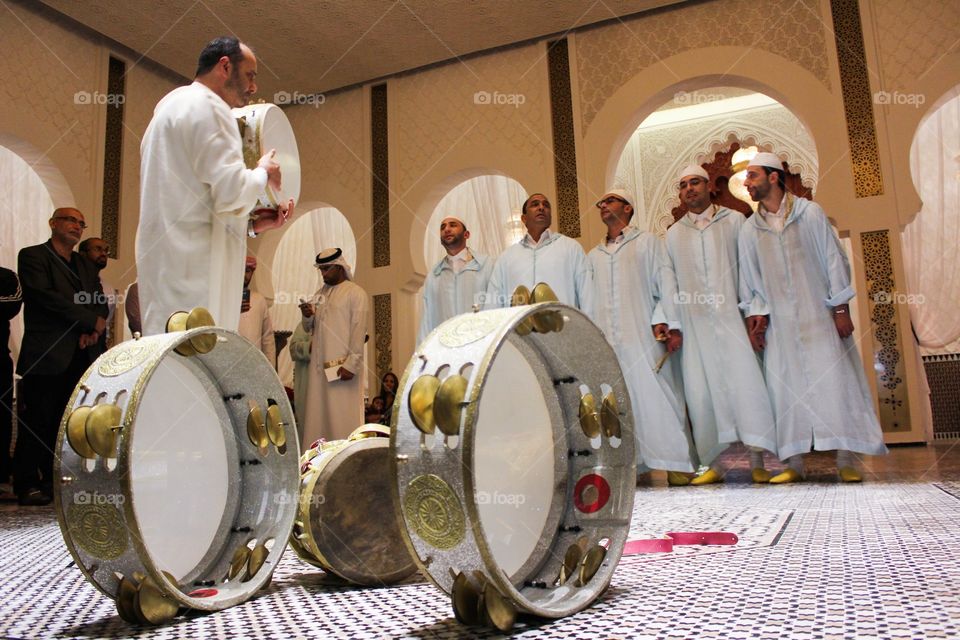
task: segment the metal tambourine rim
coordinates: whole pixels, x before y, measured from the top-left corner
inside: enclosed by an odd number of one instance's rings
[[[470,523],[469,531],[486,571],[487,577],[502,593],[520,606],[526,612],[545,617],[554,618],[572,614],[589,606],[595,598],[586,601],[581,605],[561,611],[545,609],[532,602],[515,588],[499,567],[483,531],[476,495],[473,445],[478,416],[477,412],[481,391],[485,385],[492,366],[504,343],[515,329],[531,316],[546,310],[579,315],[591,326],[589,318],[579,310],[564,304],[550,301],[515,308],[523,310],[512,316],[487,337],[494,348],[488,346],[471,376],[472,381],[460,440],[463,464],[471,472],[462,474],[465,509]],[[432,583],[448,595],[451,591],[439,583],[434,577],[428,566],[421,561],[419,553],[408,529],[402,504],[399,463],[397,456],[400,417],[404,404],[398,396],[391,415],[391,472],[396,480],[392,485],[396,516],[399,520],[402,538],[421,573]],[[610,544],[606,557],[616,566],[622,553],[627,531],[623,535],[609,536]],[[406,390],[411,376],[416,377],[422,373],[414,370],[420,366],[419,350],[411,358],[398,386],[399,390]],[[604,584],[591,587],[600,595],[612,577],[612,567],[607,573]],[[438,328],[424,341],[426,345]],[[632,508],[633,496],[631,492],[629,502]]]
[[[118,486],[123,496],[128,497],[123,504],[123,515],[128,528],[127,537],[147,577],[151,578],[164,594],[176,601],[179,606],[196,610],[219,611],[247,601],[272,578],[272,571],[258,571],[258,575],[245,583],[247,587],[244,592],[217,601],[189,596],[181,591],[178,585],[172,585],[160,568],[155,565],[151,554],[144,544],[133,503],[135,499],[132,489],[131,461],[129,457],[129,447],[120,447],[114,472],[121,476]],[[126,439],[132,437],[143,393],[164,358],[169,357],[176,347],[198,336],[211,333],[230,338],[239,338],[239,334],[217,326],[206,326],[172,334],[159,334],[170,338],[143,362],[136,366],[141,369],[129,394],[122,425]],[[108,597],[115,600],[116,594],[108,591],[87,569],[70,532],[65,509],[63,507],[60,485],[55,483],[55,509],[63,538],[71,554],[87,580]],[[274,562],[262,564],[276,567],[285,549],[296,514],[296,502],[292,502],[283,517],[277,524],[277,532],[274,536],[274,545],[267,557],[275,557]],[[91,374],[107,351],[89,366],[72,394],[61,422],[56,448],[58,453],[64,450],[65,426],[83,384],[87,383]],[[294,431],[293,437],[287,437],[288,449],[285,454],[299,460],[299,443]],[[62,478],[62,459],[59,454],[55,458],[55,478]],[[279,401],[286,404],[290,416],[294,415],[285,394],[278,394]],[[291,438],[294,443],[292,450],[289,445]]]

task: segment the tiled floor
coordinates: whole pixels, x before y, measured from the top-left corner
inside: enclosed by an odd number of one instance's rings
[[[946,442],[935,446],[894,448],[888,457],[865,460],[866,482],[859,485],[838,485],[830,456],[817,454],[808,464],[808,482],[781,487],[750,485],[745,455],[737,451],[724,458],[733,466],[725,484],[705,487],[668,488],[661,474],[655,473],[638,485],[631,537],[657,536],[672,530],[729,530],[740,535],[736,547],[686,547],[669,554],[624,557],[607,592],[591,607],[575,616],[548,622],[522,618],[512,634],[518,637],[581,638],[948,638],[960,636],[960,442]],[[23,509],[10,504],[0,507],[0,584],[5,585],[0,603],[0,637],[25,638],[57,637],[244,638],[408,637],[425,638],[493,637],[493,632],[460,626],[453,618],[448,599],[432,585],[416,580],[394,587],[375,589],[335,587],[324,584],[322,575],[287,552],[269,589],[257,599],[217,614],[183,616],[163,628],[136,630],[117,618],[112,602],[83,580],[64,546],[51,508]]]

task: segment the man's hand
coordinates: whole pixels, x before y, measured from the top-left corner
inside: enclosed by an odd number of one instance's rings
[[[851,319],[848,305],[841,305],[834,308],[833,315],[834,320],[837,331],[840,338],[845,339],[854,333],[854,326]]]
[[[257,164],[258,168],[264,168],[267,173],[269,186],[276,191],[281,190],[281,175],[280,166],[275,159],[276,149],[272,149],[261,157]]]
[[[79,338],[79,349],[85,349],[90,346],[95,345],[99,340],[101,334],[95,331],[85,334],[81,334]]]
[[[669,332],[667,323],[660,323],[655,325],[654,325],[652,329],[655,339],[660,342],[666,342],[668,339],[668,334]]]
[[[302,314],[304,318],[310,318],[314,316],[315,312],[314,305],[306,301],[300,303],[299,307]]]
[[[98,316],[95,325],[94,332],[98,334],[98,337],[104,333],[106,329],[106,320],[103,316]]]
[[[756,352],[761,353],[765,348],[765,334],[768,324],[768,316],[749,316],[747,319],[748,336],[752,347]]]
[[[681,330],[670,330],[666,344],[668,353],[673,353],[679,350],[682,346],[683,339]]]
[[[259,234],[272,229],[280,228],[293,216],[294,210],[294,202],[292,198],[280,205],[278,209],[257,209],[254,213],[253,229],[255,233]]]
[[[342,367],[340,367],[337,372],[339,377],[342,381],[348,381],[354,378],[354,374]]]

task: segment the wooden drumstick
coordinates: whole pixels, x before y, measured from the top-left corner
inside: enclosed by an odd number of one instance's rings
[[[658,360],[654,367],[654,372],[658,374],[671,354],[671,351],[666,351]],[[668,340],[668,334],[661,334],[655,337],[657,341],[663,343]]]

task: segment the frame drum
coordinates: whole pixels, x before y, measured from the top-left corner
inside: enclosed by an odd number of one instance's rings
[[[616,356],[598,328],[580,311],[554,301],[456,316],[439,326],[421,345],[405,370],[392,415],[391,456],[397,512],[405,539],[422,572],[451,597],[457,619],[467,624],[491,624],[504,632],[511,627],[518,611],[554,619],[586,608],[605,590],[621,555],[629,529],[635,489],[634,437],[629,395]]]
[[[291,408],[279,378],[260,351],[236,333],[216,327],[203,327],[126,341],[105,352],[86,371],[67,405],[57,442],[55,505],[65,543],[86,578],[116,602],[121,617],[133,623],[162,623],[174,617],[180,607],[211,611],[242,603],[268,583],[286,545],[297,507],[298,441]]]
[[[348,581],[363,585],[383,585],[400,581],[415,572],[417,568],[401,538],[399,524],[392,516],[394,511],[389,459],[389,429],[381,425],[368,424],[356,429],[347,439],[316,443],[301,456],[301,487],[299,508],[289,544],[303,560]]]
[[[298,202],[301,185],[301,167],[297,143],[291,126],[287,117],[281,108],[273,104],[265,103],[256,103],[233,109],[232,113],[238,122],[242,141],[244,161],[248,168],[255,168],[260,158],[271,149],[276,149],[275,159],[280,166],[282,187],[280,191],[274,190],[268,183],[255,208],[276,209],[280,203],[286,202],[290,198]]]

